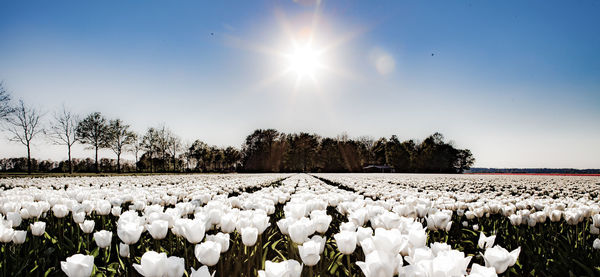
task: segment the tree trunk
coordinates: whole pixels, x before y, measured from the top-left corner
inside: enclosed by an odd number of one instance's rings
[[[72,174],[73,174],[73,170],[71,154],[71,146],[68,146],[68,157],[69,169],[69,173]]]
[[[121,173],[120,158],[120,152],[117,156],[117,172],[120,173]]]
[[[96,173],[99,173],[100,172],[99,168],[98,159],[98,148],[96,145],[95,152],[95,163]]]
[[[31,163],[30,146],[28,142],[27,145],[27,162],[28,174],[32,174]]]

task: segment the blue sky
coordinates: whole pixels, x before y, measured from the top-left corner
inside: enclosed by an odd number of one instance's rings
[[[375,137],[397,135],[402,139],[421,138],[438,130],[458,146],[471,149],[477,160],[475,166],[492,167],[555,167],[600,168],[600,18],[600,1],[324,1],[317,5],[311,0],[291,1],[4,1],[0,3],[0,78],[14,97],[47,111],[47,118],[64,103],[79,114],[100,111],[110,118],[122,118],[140,133],[150,126],[166,125],[186,141],[201,139],[210,144],[240,146],[246,135],[256,128],[274,128],[287,132],[305,131],[333,137],[346,131],[351,136],[371,135]],[[302,41],[308,34],[315,36],[313,48],[323,52],[318,59],[327,69],[314,72],[315,81],[286,72],[289,62],[279,54],[293,53],[292,38]],[[60,159],[66,157],[63,149],[40,138],[33,151],[34,157]],[[25,155],[24,147],[3,141],[0,147],[0,157]],[[79,146],[75,156],[84,157],[93,154]]]

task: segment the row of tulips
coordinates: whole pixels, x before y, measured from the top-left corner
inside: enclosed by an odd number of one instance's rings
[[[519,261],[522,249],[528,253],[533,249],[525,240],[511,241],[502,228],[532,228],[530,221],[535,221],[538,228],[553,223],[563,228],[570,226],[567,220],[541,220],[542,214],[561,212],[561,218],[574,209],[580,208],[581,213],[575,227],[582,226],[582,232],[594,232],[597,212],[594,207],[566,205],[561,209],[560,202],[541,201],[529,203],[522,199],[509,202],[499,199],[457,197],[458,193],[452,194],[407,192],[400,197],[374,197],[352,184],[339,183],[348,175],[329,175],[314,177],[300,173],[296,175],[259,175],[155,176],[159,181],[141,177],[119,177],[115,180],[107,178],[22,179],[31,186],[12,180],[1,185],[4,189],[0,197],[0,240],[4,259],[0,265],[5,275],[35,275],[63,273],[69,276],[111,275],[174,276],[431,276],[491,276],[530,273]],[[580,238],[578,231],[565,230],[574,234],[571,241],[580,245],[577,249],[592,259],[599,256],[589,250],[600,244],[597,238],[591,243],[592,236]],[[511,216],[526,220],[526,224],[512,224]],[[511,252],[499,245],[511,245]],[[590,203],[582,200],[571,200],[575,203]]]

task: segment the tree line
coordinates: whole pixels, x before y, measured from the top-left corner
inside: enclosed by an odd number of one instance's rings
[[[53,114],[49,120],[44,121],[45,113],[20,101],[12,106],[10,94],[0,85],[0,120],[4,122],[3,128],[11,134],[9,139],[23,144],[27,151],[27,157],[0,159],[0,171],[55,172],[246,172],[362,172],[367,165],[379,165],[393,168],[395,172],[461,173],[473,164],[474,159],[469,149],[456,149],[452,143],[445,142],[442,134],[435,133],[421,141],[410,140],[400,141],[397,136],[377,139],[366,137],[351,139],[344,135],[332,138],[306,133],[285,134],[273,129],[258,129],[247,137],[241,148],[211,146],[200,140],[187,144],[165,126],[151,127],[141,134],[132,131],[130,125],[117,118],[112,120],[97,112],[93,112],[81,118],[64,106]],[[31,143],[43,136],[55,144],[64,146],[68,158],[64,161],[39,161],[31,157]],[[76,142],[95,152],[93,158],[73,159],[71,155],[72,147]],[[98,153],[102,148],[113,151],[114,158],[99,158]],[[135,162],[123,162],[121,158],[126,153],[131,153],[135,158]]]

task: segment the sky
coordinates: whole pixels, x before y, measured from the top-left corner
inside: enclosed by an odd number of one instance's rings
[[[257,128],[273,128],[285,132],[308,132],[330,137],[345,133],[352,137],[368,135],[376,138],[396,135],[401,139],[422,139],[435,132],[440,132],[457,147],[470,149],[476,158],[475,167],[505,167],[600,168],[600,11],[599,1],[255,1],[2,1],[0,5],[0,79],[13,97],[45,112],[45,125],[63,104],[81,116],[98,110],[108,118],[121,118],[140,134],[152,126],[166,126],[188,143],[198,138],[212,145],[240,147],[247,135]],[[41,136],[34,141],[33,158],[63,160],[67,151]],[[7,140],[9,134],[3,131],[0,146],[0,157],[25,156],[25,146]],[[89,157],[94,153],[78,144],[73,157]],[[114,157],[106,149],[101,156]]]

